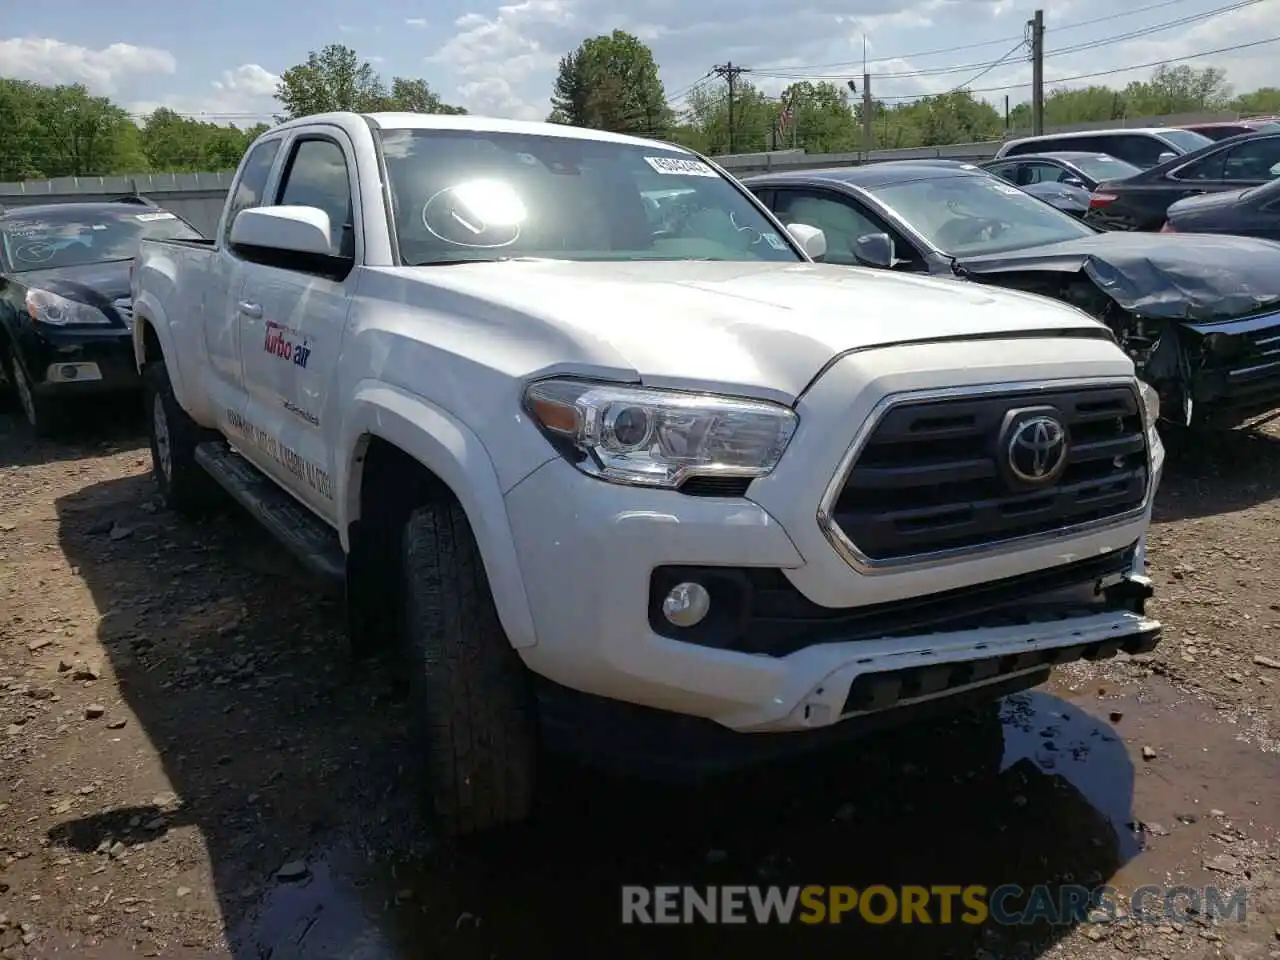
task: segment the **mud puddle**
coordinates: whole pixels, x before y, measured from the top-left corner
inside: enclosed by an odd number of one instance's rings
[[[914,956],[972,956],[979,947],[1003,956],[1038,953],[1071,930],[1068,925],[870,924],[851,913],[841,925],[625,927],[621,922],[622,885],[970,885],[1112,884],[1126,891],[1142,883],[1235,884],[1248,870],[1248,858],[1227,848],[1274,835],[1280,818],[1280,759],[1240,740],[1238,729],[1164,684],[1149,683],[1138,693],[1066,701],[1040,689],[1007,699],[1002,710],[1004,748],[999,770],[960,772],[951,756],[938,772],[938,745],[924,731],[872,747],[897,754],[891,763],[850,750],[700,790],[661,790],[572,771],[556,773],[556,808],[526,831],[421,859],[372,857],[341,842],[316,853],[301,881],[278,884],[233,933],[237,958],[300,958],[519,957],[548,947],[613,957],[709,957],[728,947],[739,956],[770,956],[805,939],[856,951],[906,949]],[[1214,871],[1201,863],[1219,857]]]

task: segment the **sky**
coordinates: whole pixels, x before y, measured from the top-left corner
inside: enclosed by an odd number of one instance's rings
[[[801,78],[861,81],[865,46],[874,95],[892,102],[967,86],[1002,109],[1006,94],[1014,104],[1029,98],[1031,70],[1023,40],[1037,0],[555,0],[496,3],[491,0],[227,0],[195,7],[152,0],[61,0],[57,4],[10,3],[0,21],[0,76],[50,83],[82,82],[140,116],[160,105],[219,123],[269,122],[278,105],[273,97],[279,74],[330,42],[351,46],[384,76],[422,77],[445,99],[480,115],[544,119],[559,58],[589,36],[624,28],[651,45],[673,106],[717,64],[729,62],[751,68],[750,79],[770,94]],[[1280,83],[1280,0],[1137,0],[1125,6],[1109,0],[1038,0],[1046,16],[1045,79],[1050,86],[1121,85],[1150,75],[1154,62],[1222,67],[1238,93]],[[1277,41],[1205,56],[1192,56],[1273,38]]]

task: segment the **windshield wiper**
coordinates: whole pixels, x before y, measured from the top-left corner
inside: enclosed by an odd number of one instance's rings
[[[957,257],[951,255],[950,262],[950,268],[954,276],[961,278],[967,277],[968,271],[959,261]]]
[[[508,257],[478,258],[453,258],[428,260],[409,263],[408,266],[418,267],[425,266],[443,266],[476,263],[484,263],[505,262],[516,258]]]

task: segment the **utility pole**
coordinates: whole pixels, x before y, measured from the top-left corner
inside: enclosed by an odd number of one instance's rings
[[[869,73],[864,72],[863,77],[862,95],[863,103],[863,142],[864,162],[873,148],[873,131],[872,122],[873,102],[871,92],[871,81]]]
[[[1043,10],[1037,9],[1028,24],[1031,34],[1032,78],[1032,110],[1033,134],[1038,136],[1043,134],[1044,122],[1043,110],[1044,102],[1044,83],[1043,72],[1044,50],[1044,21]]]
[[[741,74],[750,72],[750,68],[735,65],[730,61],[725,64],[713,67],[712,73],[726,80],[728,87],[728,123],[729,153],[733,155],[735,147],[735,105],[736,81]]]

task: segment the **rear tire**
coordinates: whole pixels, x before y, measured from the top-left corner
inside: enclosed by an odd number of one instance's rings
[[[144,401],[154,473],[158,493],[165,506],[182,514],[194,515],[204,511],[217,502],[220,491],[215,482],[195,461],[195,448],[200,443],[217,437],[215,433],[203,429],[190,418],[177,402],[165,365],[161,362],[150,362],[143,369]]]
[[[429,799],[441,833],[449,839],[525,821],[532,811],[537,747],[535,711],[527,672],[500,624],[479,550],[465,513],[455,501],[422,506],[412,513],[403,529],[404,633],[415,713],[425,748]]]

